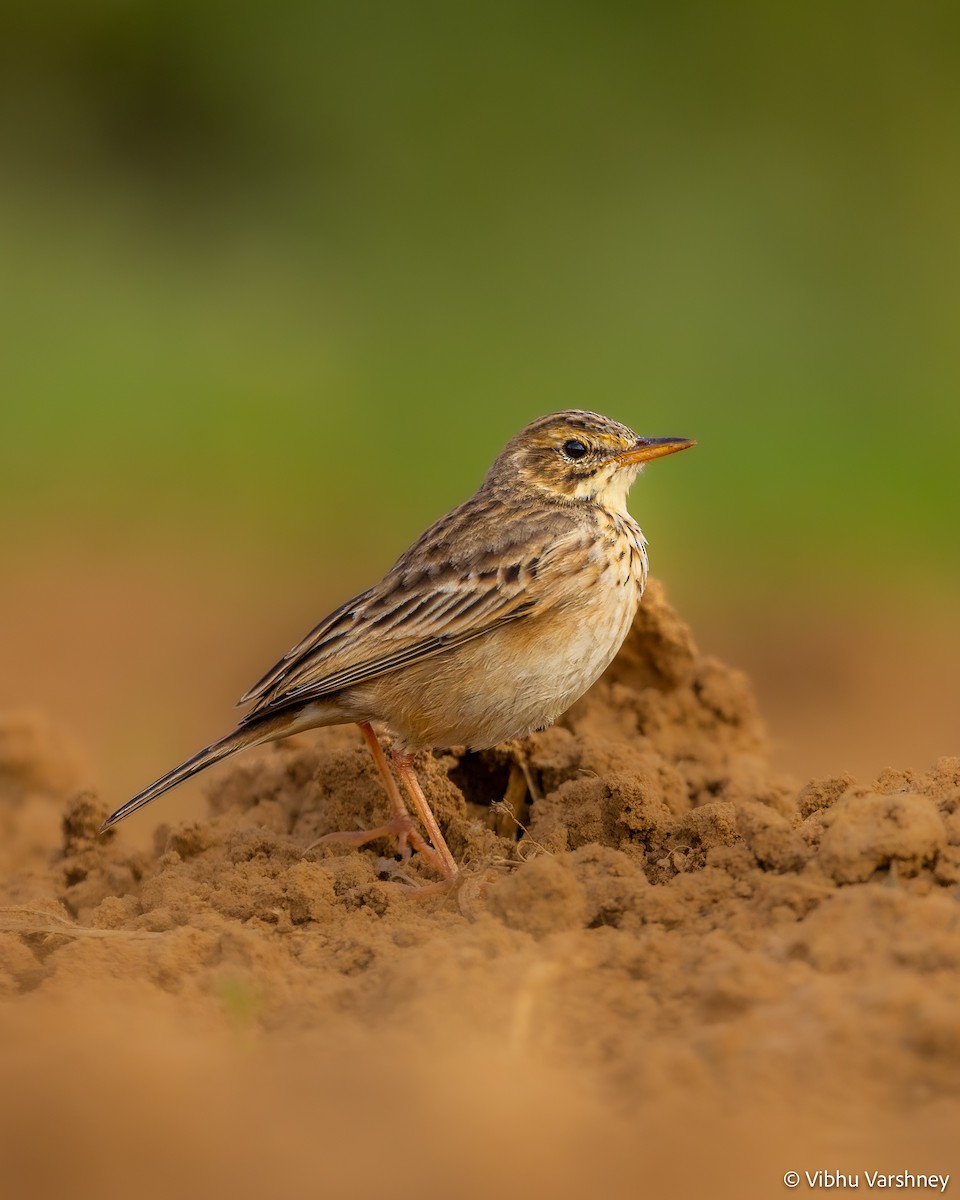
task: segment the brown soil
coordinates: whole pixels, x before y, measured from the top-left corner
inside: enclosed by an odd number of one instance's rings
[[[608,673],[557,727],[491,754],[423,757],[420,776],[468,878],[457,898],[424,898],[403,889],[385,843],[357,849],[314,845],[327,831],[376,824],[385,801],[356,729],[331,729],[248,754],[210,776],[210,816],[158,827],[150,850],[120,832],[96,837],[107,804],[83,786],[90,774],[82,751],[37,716],[0,722],[0,861],[6,886],[0,924],[0,1084],[6,1110],[0,1128],[4,1196],[343,1195],[775,1196],[786,1170],[957,1172],[960,1102],[960,759],[942,759],[924,773],[889,770],[867,786],[843,775],[796,786],[769,767],[765,738],[747,678],[697,651],[688,630],[652,583],[631,638]],[[411,882],[428,882],[415,860],[400,872]]]

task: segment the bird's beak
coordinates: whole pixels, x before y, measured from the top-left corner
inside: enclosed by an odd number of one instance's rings
[[[662,438],[639,438],[633,447],[615,456],[615,460],[621,465],[638,464],[657,458],[678,452],[694,446],[696,441],[688,439],[672,437]]]

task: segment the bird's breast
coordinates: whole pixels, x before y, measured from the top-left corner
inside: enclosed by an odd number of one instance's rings
[[[603,673],[618,651],[636,615],[646,577],[646,554],[641,532],[632,522],[626,527],[611,525],[609,542],[606,533],[585,538],[581,554],[572,556],[562,600],[539,613],[510,622],[448,652],[377,681],[377,712],[370,715],[383,721],[409,750],[464,744],[476,750],[496,745],[552,724]]]

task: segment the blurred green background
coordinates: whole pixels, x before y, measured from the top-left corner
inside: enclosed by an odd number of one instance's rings
[[[779,602],[801,608],[808,597],[922,595],[949,606],[960,592],[958,453],[960,449],[960,12],[954,4],[584,3],[235,3],[111,0],[85,5],[7,0],[0,49],[0,300],[3,322],[0,508],[7,547],[21,565],[73,547],[72,567],[105,543],[184,570],[191,554],[235,560],[259,578],[270,564],[284,590],[305,558],[325,604],[374,579],[426,523],[469,494],[500,447],[527,419],[563,407],[594,407],[650,435],[695,436],[697,451],[652,467],[634,491],[633,508],[650,538],[652,565],[694,620],[732,613],[744,624]],[[249,660],[256,674],[281,643]],[[316,595],[296,611],[318,617]]]
[[[958,516],[960,227],[960,19],[955,5],[586,4],[188,3],[119,0],[88,6],[12,2],[2,43],[4,422],[0,469],[7,518],[135,527],[188,520],[191,537],[315,537],[318,546],[355,547],[358,522],[391,546],[471,489],[500,445],[523,421],[557,407],[595,406],[649,433],[697,436],[699,453],[650,472],[635,505],[647,518],[658,569],[748,582],[758,565],[806,581],[814,569],[886,575],[915,563],[955,575]]]

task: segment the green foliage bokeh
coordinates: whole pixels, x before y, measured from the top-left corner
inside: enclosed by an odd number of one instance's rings
[[[699,449],[648,471],[632,504],[652,540],[654,567],[737,590],[763,577],[798,583],[812,573],[881,586],[911,568],[929,579],[958,579],[960,205],[960,19],[951,5],[511,3],[195,4],[113,0],[94,6],[13,2],[0,46],[0,246],[3,331],[0,511],[10,536],[48,531],[129,537],[159,529],[239,547],[266,538],[370,557],[378,564],[474,487],[499,446],[525,421],[557,407],[596,407],[647,434],[696,436]]]

